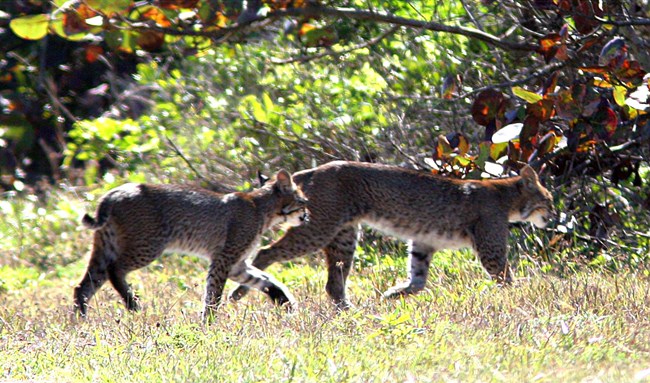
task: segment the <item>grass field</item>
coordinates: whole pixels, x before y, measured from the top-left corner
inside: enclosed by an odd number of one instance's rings
[[[373,267],[358,267],[352,274],[349,291],[356,308],[337,314],[324,293],[325,273],[317,258],[290,265],[275,265],[269,270],[290,287],[301,304],[294,314],[274,307],[262,294],[252,293],[240,302],[223,305],[215,324],[202,326],[200,316],[206,262],[194,258],[171,256],[129,276],[130,281],[141,295],[144,310],[135,314],[127,313],[109,284],[94,297],[87,321],[73,319],[70,294],[84,271],[87,257],[42,274],[6,255],[0,256],[0,274],[0,381],[62,382],[107,381],[114,382],[218,381],[223,382],[423,382],[435,381],[527,382],[650,382],[650,279],[641,274],[586,271],[559,278],[531,271],[511,288],[499,288],[488,280],[471,253],[445,253],[434,262],[427,291],[400,301],[381,300],[380,293],[404,276],[404,259],[385,257]],[[65,248],[84,248],[88,234],[81,233],[72,238],[80,242]]]

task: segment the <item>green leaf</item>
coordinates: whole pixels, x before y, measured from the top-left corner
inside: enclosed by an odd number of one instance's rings
[[[454,157],[454,161],[459,165],[463,167],[466,167],[471,164],[471,159],[464,156],[459,155],[459,156]]]
[[[513,89],[512,90],[515,95],[529,103],[534,103],[539,101],[543,99],[544,98],[540,95],[536,93],[528,91],[520,87],[516,86],[511,88]]]
[[[479,168],[483,168],[490,154],[490,149],[491,145],[489,141],[484,141],[479,144],[479,151],[478,155],[475,159],[474,161],[477,167]]]
[[[275,108],[275,106],[272,99],[271,98],[268,93],[265,92],[262,97],[264,105],[264,107],[267,113],[270,112],[272,112]]]
[[[50,16],[46,14],[39,14],[35,15],[30,15],[17,18],[10,21],[10,28],[16,35],[24,39],[31,40],[38,40],[44,37],[47,33],[50,20]]]
[[[614,89],[613,94],[614,100],[618,106],[624,106],[627,92],[627,88],[623,86],[615,86]]]
[[[508,142],[502,142],[504,143],[493,144],[490,146],[489,151],[490,158],[496,161],[507,154]]]
[[[119,50],[126,53],[133,53],[136,47],[138,33],[136,32],[125,30],[117,30],[113,31],[108,31],[105,36],[105,41],[112,49]]]
[[[95,183],[97,175],[99,174],[99,163],[97,162],[89,162],[86,166],[84,171],[83,174],[84,181],[86,185],[92,185]]]
[[[50,31],[53,32],[61,37],[71,41],[80,41],[84,39],[89,34],[85,32],[78,33],[71,35],[66,34],[64,27],[62,18],[58,18],[51,21],[50,26]]]

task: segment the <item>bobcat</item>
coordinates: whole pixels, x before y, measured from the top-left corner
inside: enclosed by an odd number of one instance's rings
[[[292,305],[295,301],[284,285],[265,273],[246,262],[247,257],[257,249],[262,233],[274,225],[284,222],[292,226],[301,224],[307,218],[306,201],[288,173],[282,169],[276,174],[275,179],[258,189],[248,193],[240,192],[221,194],[198,188],[174,185],[125,184],[108,192],[101,200],[95,218],[85,215],[82,222],[87,227],[95,230],[93,248],[86,274],[74,291],[75,308],[82,316],[86,315],[89,300],[108,278],[120,295],[129,310],[138,310],[137,299],[124,279],[127,273],[146,266],[166,251],[190,253],[206,257],[210,260],[205,299],[204,319],[208,318],[219,304],[227,277],[241,284],[263,290],[275,303]]]
[[[349,307],[345,287],[352,263],[360,224],[365,224],[388,234],[409,240],[408,281],[384,292],[385,298],[416,293],[424,288],[433,252],[444,249],[473,248],[488,273],[500,283],[510,283],[512,278],[506,257],[508,222],[528,221],[541,228],[545,227],[553,214],[552,196],[540,183],[534,170],[526,165],[516,177],[480,181],[451,179],[428,173],[393,166],[354,162],[336,161],[311,169],[295,173],[294,180],[307,196],[310,215],[309,223],[289,229],[284,236],[269,247],[261,249],[252,265],[264,269],[272,263],[286,260],[323,249],[325,254],[328,271],[326,291],[340,308]],[[249,290],[246,286],[239,286],[230,296],[237,301]]]

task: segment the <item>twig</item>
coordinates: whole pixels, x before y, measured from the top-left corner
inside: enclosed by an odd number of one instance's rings
[[[61,110],[61,111],[70,121],[75,122],[79,121],[79,118],[77,117],[64,105],[61,102],[57,97],[53,90],[54,86],[53,80],[49,76],[43,83],[43,87],[54,106]],[[62,143],[65,144],[65,140],[61,140]]]
[[[169,137],[165,135],[165,138],[168,144],[172,149],[188,166],[195,174],[195,175],[203,181],[209,182],[209,180],[193,166],[193,164],[189,161],[181,150]]]
[[[313,145],[323,145],[323,142],[318,142],[304,138],[299,138],[296,140],[294,140],[275,134],[268,130],[255,127],[246,128],[253,132],[265,135],[273,138],[278,140],[282,142],[299,148],[308,150],[320,156],[326,156],[330,160],[342,159],[308,145],[306,145],[299,141],[305,141]],[[252,119],[253,125],[258,125],[266,127],[269,127],[270,125]],[[330,145],[330,148],[338,152],[338,149]]]
[[[280,65],[294,63],[298,62],[301,63],[312,61],[318,59],[329,56],[339,55],[343,55],[351,52],[357,50],[376,45],[376,44],[396,31],[401,27],[399,26],[394,26],[380,35],[364,43],[361,43],[347,49],[339,51],[329,51],[321,53],[316,55],[310,56],[304,56],[283,60],[277,60],[271,59],[271,63]]]
[[[475,89],[457,97],[457,99],[462,99],[489,89],[494,89],[509,88],[518,85],[525,84],[534,79],[546,76],[550,73],[557,70],[562,68],[568,65],[567,62],[557,62],[545,66],[526,77],[521,79],[503,82],[498,84],[490,85]]]
[[[216,183],[206,178],[203,174],[199,172],[187,158],[182,151],[169,137],[165,135],[166,142],[172,149],[187,165],[194,173],[199,179],[208,184],[210,189],[216,192],[225,193],[229,193],[235,190],[219,183]]]
[[[609,20],[594,16],[594,19],[598,21],[603,24],[618,26],[639,26],[650,25],[650,18],[635,18],[628,20],[621,21],[619,20]]]

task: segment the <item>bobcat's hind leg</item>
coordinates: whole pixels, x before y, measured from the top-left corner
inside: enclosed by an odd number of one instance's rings
[[[75,311],[79,313],[83,318],[87,315],[88,303],[97,290],[103,285],[108,278],[106,267],[89,265],[85,275],[79,285],[74,288],[74,301]]]
[[[309,223],[300,226],[292,227],[278,240],[269,246],[261,249],[252,261],[252,266],[260,270],[264,270],[270,265],[276,262],[281,262],[290,260],[294,258],[315,252],[323,248],[330,242],[337,232],[337,227],[334,225],[319,225],[317,215],[312,214]],[[230,299],[238,300],[244,297],[250,289],[248,286],[240,285],[230,294]]]
[[[408,279],[407,282],[395,286],[386,291],[383,295],[386,298],[394,298],[406,295],[415,294],[424,289],[429,272],[429,268],[434,250],[431,246],[411,242],[409,245],[409,254],[407,264],[408,269],[407,274]]]
[[[139,310],[139,299],[134,293],[131,287],[126,281],[126,275],[130,272],[147,266],[161,255],[164,249],[163,241],[147,235],[146,239],[140,239],[136,241],[131,241],[127,243],[122,243],[122,247],[118,253],[115,261],[108,265],[108,277],[112,285],[122,298],[127,309],[131,311],[135,311]],[[149,241],[155,244],[155,246],[151,245]]]
[[[342,229],[324,249],[327,263],[328,273],[328,277],[326,285],[326,291],[339,309],[347,309],[352,306],[346,296],[346,282],[353,264],[354,256],[358,239],[359,228],[355,225]]]
[[[278,281],[271,275],[253,266],[246,261],[242,261],[234,266],[230,272],[228,277],[244,286],[257,289],[267,294],[277,305],[281,306],[286,305],[290,310],[294,307],[296,303],[295,299],[284,284]]]
[[[120,295],[124,301],[126,308],[131,311],[135,311],[139,310],[138,298],[133,292],[131,287],[128,284],[125,279],[127,272],[119,268],[113,263],[108,269],[108,277],[111,283],[115,289]]]
[[[111,260],[115,259],[115,254],[114,249],[110,246],[105,246],[106,242],[101,232],[96,232],[94,236],[94,242],[90,260],[85,274],[81,282],[74,289],[74,303],[75,311],[83,317],[87,314],[88,303],[97,290],[103,285],[108,278],[108,274],[107,269]]]

